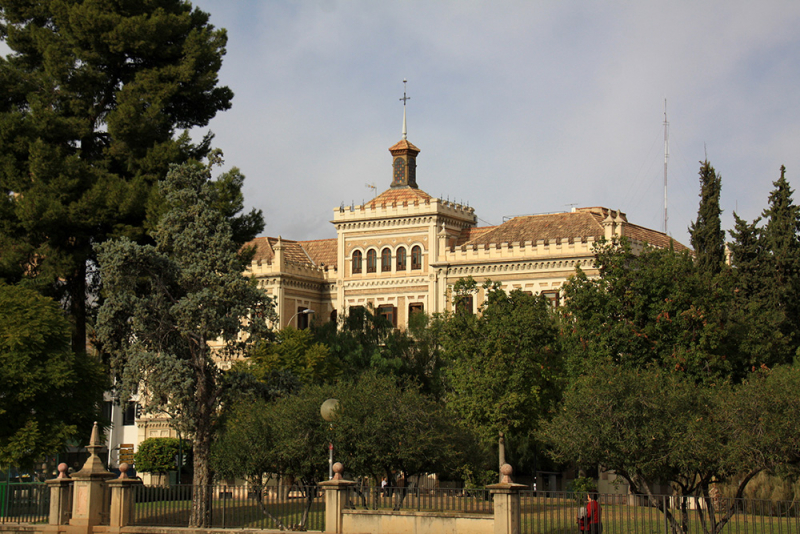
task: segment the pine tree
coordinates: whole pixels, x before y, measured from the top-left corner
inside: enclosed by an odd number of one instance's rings
[[[707,160],[702,162],[699,174],[701,189],[700,195],[701,199],[696,222],[690,225],[691,244],[695,251],[697,267],[701,273],[716,274],[720,272],[724,264],[725,245],[724,240],[724,232],[721,228],[720,214],[721,216],[720,202],[721,178]]]
[[[3,195],[0,211],[0,276],[11,282],[32,280],[43,292],[68,305],[73,329],[73,350],[80,352],[85,348],[87,315],[87,280],[93,282],[94,245],[119,235],[144,242],[148,216],[157,221],[159,199],[153,185],[165,176],[171,163],[203,158],[209,151],[211,133],[200,144],[193,144],[186,133],[179,135],[178,130],[207,125],[217,112],[230,108],[232,90],[218,86],[218,73],[225,50],[226,34],[209,24],[209,16],[183,0],[118,1],[104,0],[45,0],[34,2],[0,0],[0,36],[13,52],[0,60],[0,185]]]
[[[220,193],[207,168],[188,163],[173,168],[161,188],[170,209],[163,214],[154,232],[155,246],[137,244],[126,238],[111,240],[97,246],[106,299],[99,311],[97,332],[104,349],[111,357],[111,368],[117,377],[121,397],[125,398],[138,391],[145,410],[152,413],[165,412],[172,416],[174,425],[193,436],[194,485],[207,489],[212,482],[209,461],[213,417],[217,411],[223,390],[217,361],[243,356],[249,339],[268,336],[265,320],[248,320],[256,311],[271,312],[271,301],[251,280],[243,275],[244,266],[228,220],[218,207]],[[210,495],[198,491],[194,497],[191,526],[205,526],[208,521]]]

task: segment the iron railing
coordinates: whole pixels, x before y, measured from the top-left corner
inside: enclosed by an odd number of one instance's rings
[[[602,534],[710,534],[714,532],[709,511],[703,502],[690,497],[666,496],[656,496],[653,502],[645,496],[621,495],[600,495],[598,499],[601,506]],[[735,512],[717,534],[800,534],[800,503],[751,500],[731,500],[720,497],[713,500],[714,519],[718,525],[732,505]],[[585,493],[522,491],[520,496],[521,534],[580,534],[578,523],[579,510],[586,507]]]
[[[245,486],[211,486],[176,485],[169,487],[159,487],[139,486],[135,488],[134,526],[185,527],[189,524],[194,499],[206,501],[209,514],[207,526],[215,528],[244,528],[324,531],[324,503],[323,492],[316,486],[280,488],[276,491],[264,491],[260,494]]]
[[[49,500],[50,494],[49,489],[45,484],[37,483],[0,483],[0,523],[47,523],[49,514]]]
[[[483,488],[471,489],[431,489],[399,487],[364,487],[354,486],[347,489],[347,507],[355,509],[424,511],[435,512],[451,511],[489,514],[493,514],[493,501],[489,490]]]

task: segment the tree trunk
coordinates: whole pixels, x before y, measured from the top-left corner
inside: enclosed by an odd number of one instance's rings
[[[193,477],[194,489],[193,493],[192,512],[190,518],[190,527],[208,527],[211,523],[212,480],[209,466],[212,431],[211,427],[214,393],[214,380],[207,370],[208,362],[204,360],[196,364],[197,382],[197,391],[195,397],[197,411],[195,425],[195,432],[193,441],[194,453],[193,466],[194,470]]]
[[[86,354],[86,266],[84,261],[76,268],[73,278],[68,281],[69,289],[69,301],[70,313],[72,320],[72,349],[75,354]]]

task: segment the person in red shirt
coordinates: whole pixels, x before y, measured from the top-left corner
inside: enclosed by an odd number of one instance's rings
[[[597,492],[594,490],[588,493],[587,500],[586,515],[584,521],[584,531],[590,534],[602,534],[603,531],[601,519],[601,508],[599,503],[597,500]]]

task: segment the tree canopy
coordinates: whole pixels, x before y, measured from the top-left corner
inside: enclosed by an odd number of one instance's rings
[[[139,245],[125,237],[96,245],[106,297],[99,313],[97,330],[103,349],[110,354],[112,371],[116,374],[123,398],[138,391],[146,411],[169,413],[177,426],[193,436],[194,464],[194,484],[204,486],[212,483],[208,465],[213,419],[222,393],[218,361],[244,355],[250,336],[267,337],[269,333],[265,321],[251,319],[264,309],[271,309],[273,303],[254,282],[243,275],[243,264],[228,221],[217,206],[219,190],[212,181],[210,168],[188,163],[173,168],[162,185],[162,192],[170,208],[161,218],[154,233],[155,245]],[[206,502],[194,502],[192,525],[207,524]]]
[[[70,349],[69,325],[60,308],[51,298],[42,296],[28,288],[6,284],[0,280],[0,393],[0,466],[15,465],[28,466],[45,455],[62,450],[69,440],[83,437],[86,431],[99,416],[96,399],[100,397],[106,384],[104,370],[93,359],[82,354],[74,354]]]
[[[443,319],[441,341],[446,359],[446,400],[449,407],[489,444],[500,439],[500,462],[504,461],[504,442],[506,437],[513,437],[520,443],[535,429],[539,417],[557,401],[563,369],[562,357],[558,342],[559,331],[555,314],[544,296],[535,297],[519,291],[506,292],[488,280],[483,286],[486,291],[486,300],[479,316],[467,311],[458,311]],[[477,283],[469,277],[458,282],[454,288],[454,300],[477,292]]]
[[[225,32],[209,24],[209,16],[184,0],[156,0],[144,2],[52,0],[32,2],[2,0],[0,4],[0,37],[11,48],[11,55],[0,58],[0,186],[3,192],[0,204],[0,276],[12,282],[25,279],[60,302],[68,302],[73,330],[73,351],[85,351],[88,303],[96,301],[96,288],[88,287],[94,298],[87,297],[87,284],[96,282],[94,244],[124,236],[138,242],[147,241],[146,232],[157,224],[162,200],[155,185],[165,177],[170,164],[202,159],[209,151],[211,134],[195,145],[182,129],[206,126],[212,117],[231,106],[232,90],[217,83],[227,38]],[[239,220],[241,227],[259,230],[260,212],[255,212]],[[230,201],[236,205],[234,175],[227,186]]]

